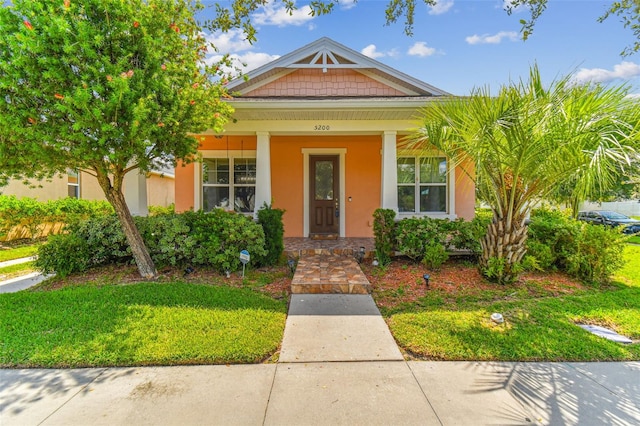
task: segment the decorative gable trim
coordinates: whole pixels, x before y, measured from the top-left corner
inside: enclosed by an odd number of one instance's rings
[[[238,78],[231,81],[227,87],[232,91],[237,91],[241,94],[253,91],[264,85],[272,82],[297,69],[322,69],[325,73],[328,69],[345,68],[357,70],[368,77],[402,92],[409,96],[448,96],[448,93],[368,57],[328,38],[324,37],[247,73],[244,78]]]

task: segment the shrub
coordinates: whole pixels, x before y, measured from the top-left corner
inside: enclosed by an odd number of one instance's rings
[[[239,252],[244,249],[248,250],[252,256],[251,264],[257,264],[266,254],[264,247],[264,232],[260,226],[245,216],[214,209],[211,213],[193,212],[134,218],[152,258],[157,266],[172,266],[199,265],[212,267],[220,271],[234,271],[240,268]],[[132,255],[117,219],[114,215],[93,218],[70,226],[68,234],[51,237],[49,243],[44,245],[40,252],[37,267],[46,272],[56,272],[62,275],[85,270],[92,267],[109,264],[133,263]]]
[[[532,212],[531,220],[528,231],[527,251],[523,264],[530,268],[534,265],[543,270],[550,270],[557,269],[565,271],[571,275],[589,282],[606,282],[617,269],[622,266],[622,252],[624,245],[624,237],[619,230],[597,225],[592,225],[572,219],[568,213],[555,210],[543,209],[537,209]]]
[[[0,196],[0,236],[8,234],[13,227],[24,226],[31,238],[37,238],[43,236],[45,224],[58,223],[70,224],[92,217],[108,215],[113,213],[112,207],[105,201],[94,201],[66,198],[42,202],[26,197],[19,199],[14,196]]]
[[[427,245],[439,245],[444,247],[446,240],[446,232],[442,231],[443,220],[427,218],[408,218],[400,221],[397,225],[396,238],[398,250],[413,260],[420,261],[425,257]]]
[[[615,271],[624,266],[623,253],[625,237],[618,229],[602,226],[598,226],[582,223],[581,226],[582,230],[576,243],[576,250],[567,256],[567,272],[585,281],[593,283],[604,283],[608,281]]]
[[[239,254],[241,250],[247,250],[251,256],[251,265],[256,265],[266,255],[264,231],[261,226],[255,223],[251,218],[238,214],[215,209],[207,213],[201,211],[185,213],[196,243],[192,252],[192,263],[210,266],[222,272],[238,270],[241,265]]]
[[[433,269],[437,269],[448,260],[449,256],[444,246],[436,242],[428,242],[425,246],[425,252],[422,261],[428,268]]]
[[[64,277],[72,273],[85,271],[90,268],[91,264],[89,259],[90,255],[86,242],[76,235],[71,234],[69,235],[54,235],[49,237],[48,243],[40,246],[38,250],[38,257],[34,262],[34,266],[46,274],[55,273],[62,277]]]
[[[176,204],[172,203],[171,204],[165,207],[166,206],[148,206],[149,216],[168,215],[174,214],[175,212],[175,205]]]
[[[379,209],[374,210],[374,230],[376,258],[381,265],[387,265],[391,260],[394,253],[395,239],[395,211],[390,209]]]
[[[258,222],[263,228],[265,240],[265,248],[267,252],[263,260],[263,264],[268,265],[273,265],[277,264],[284,250],[284,244],[283,240],[284,232],[284,227],[282,218],[285,211],[281,209],[274,209],[265,203],[258,211]]]

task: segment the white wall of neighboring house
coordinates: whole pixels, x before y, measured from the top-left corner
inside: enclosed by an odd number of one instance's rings
[[[580,207],[580,211],[601,210],[608,210],[613,211],[630,216],[640,216],[640,201],[634,200],[627,200],[629,201],[609,202],[598,203],[592,202],[586,202],[582,203]]]

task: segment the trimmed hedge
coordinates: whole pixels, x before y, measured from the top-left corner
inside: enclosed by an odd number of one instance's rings
[[[35,199],[26,197],[18,199],[17,197],[0,195],[0,238],[6,238],[11,231],[17,227],[24,227],[31,238],[44,237],[46,225],[57,223],[69,224],[92,217],[108,215],[114,213],[112,208],[107,201],[93,201],[70,198],[64,198],[45,202],[41,202]]]

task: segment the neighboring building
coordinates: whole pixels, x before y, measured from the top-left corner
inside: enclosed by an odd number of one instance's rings
[[[0,195],[13,195],[19,198],[26,197],[34,198],[40,201],[59,199],[67,196],[89,200],[105,200],[105,196],[95,177],[83,172],[69,171],[66,176],[58,176],[49,181],[33,181],[28,185],[19,180],[11,180],[8,185],[0,188]],[[148,214],[147,205],[167,207],[175,201],[175,180],[173,169],[151,172],[146,177],[132,172],[125,175],[124,189],[127,203],[132,213],[136,215],[144,215]]]
[[[228,89],[240,95],[229,101],[235,109],[234,122],[227,125],[224,134],[205,133],[199,136],[202,161],[176,168],[176,210],[223,208],[253,215],[265,202],[286,210],[284,217],[285,237],[329,236],[369,237],[373,235],[373,212],[378,207],[394,209],[400,218],[421,215],[440,218],[473,218],[476,190],[468,176],[460,169],[453,170],[442,154],[426,146],[419,149],[407,149],[402,138],[418,125],[415,120],[420,110],[434,100],[450,95],[443,91],[369,58],[328,38],[322,38],[249,73],[248,80],[238,79],[229,83]]]

